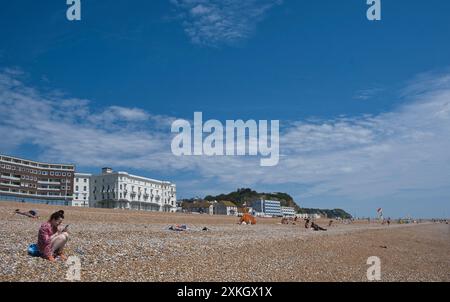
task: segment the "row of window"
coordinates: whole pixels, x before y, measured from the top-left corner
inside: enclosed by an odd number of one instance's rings
[[[51,189],[64,190],[70,190],[71,188],[71,186],[63,186],[59,187],[55,186],[42,186],[42,185],[38,187],[41,189],[48,189],[53,190]],[[35,185],[34,187],[36,187]]]
[[[30,165],[36,167],[44,168],[63,169],[71,170],[74,168],[71,166],[66,166],[54,165],[42,164],[38,164],[33,162],[29,162],[25,160],[20,160],[2,156],[1,158],[0,156],[0,160],[9,162],[18,163],[16,164]]]
[[[87,186],[84,186],[83,189],[83,191],[87,191]],[[79,191],[79,186],[76,186],[75,189],[77,191]]]
[[[36,184],[26,183],[21,183],[22,188],[23,187],[36,188]]]
[[[87,179],[85,177],[83,180],[84,183],[87,183]],[[78,178],[76,178],[76,182],[79,182],[81,180]]]
[[[35,170],[27,168],[18,167],[9,165],[1,164],[0,166],[1,168],[14,171],[17,170],[20,172],[26,172],[31,174],[44,175],[57,176],[61,176],[65,177],[66,176],[71,177],[72,175],[72,173],[68,172],[59,172],[49,171],[51,172],[45,171]]]
[[[109,199],[110,199],[110,195],[108,194],[102,194],[102,200]],[[125,195],[125,199],[127,194],[124,194],[124,195],[121,193],[119,194],[121,200]],[[151,200],[154,200],[158,202],[160,198],[159,199],[159,195],[158,197],[157,195],[155,199],[151,198]],[[131,199],[132,201],[137,200],[139,199],[135,198],[132,195]],[[115,193],[111,193],[112,195],[112,199],[115,199]],[[97,200],[97,197],[94,193],[93,198],[95,200]],[[166,204],[169,202],[165,199],[164,198],[164,203]],[[168,201],[173,205],[174,205],[174,201]],[[143,198],[146,200],[149,198]]]
[[[167,186],[163,186],[151,183],[144,182],[135,180],[129,180],[126,178],[119,177],[119,181],[132,183],[135,184],[148,187],[155,188],[168,189],[171,187]],[[105,182],[105,178],[102,178],[102,183],[104,183]],[[97,183],[97,179],[94,179],[94,183]],[[128,184],[124,184],[125,187]]]
[[[0,188],[0,191],[5,192],[11,193],[15,193],[26,194],[35,196],[39,197],[40,196],[64,196],[64,194],[55,192],[44,192],[46,193],[40,192],[37,194],[34,192],[30,191],[20,190],[14,189]],[[70,194],[67,194],[67,197],[70,197]]]

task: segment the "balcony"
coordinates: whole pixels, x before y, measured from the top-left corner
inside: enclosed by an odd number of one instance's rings
[[[21,180],[19,176],[19,178],[17,177],[9,176],[1,175],[0,178],[6,179],[9,180],[19,181]]]
[[[37,188],[37,190],[53,191],[59,191],[62,189],[58,188]]]
[[[17,184],[7,183],[0,183],[0,185],[12,187],[19,187],[21,186]]]
[[[60,182],[46,181],[38,181],[38,184],[54,185],[58,185],[62,184]]]

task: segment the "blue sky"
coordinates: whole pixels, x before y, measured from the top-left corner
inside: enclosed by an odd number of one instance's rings
[[[44,160],[74,162],[80,171],[95,172],[105,165],[154,178],[168,179],[177,183],[179,198],[226,192],[248,186],[261,191],[278,191],[290,193],[300,205],[307,207],[343,208],[358,216],[374,215],[376,208],[383,207],[387,216],[450,216],[450,108],[450,39],[449,2],[442,0],[416,1],[382,1],[382,21],[370,23],[366,17],[367,6],[364,0],[331,1],[225,0],[194,0],[124,1],[82,0],[82,21],[67,22],[65,1],[1,1],[0,20],[0,152]],[[194,111],[202,111],[205,119],[279,119],[281,127],[281,162],[276,168],[260,167],[257,159],[229,157],[173,157],[170,151],[170,122],[177,118],[192,119]]]

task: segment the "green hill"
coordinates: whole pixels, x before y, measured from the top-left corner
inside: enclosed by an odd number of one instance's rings
[[[208,195],[203,200],[195,199],[186,199],[182,200],[183,208],[204,207],[206,203],[216,200],[219,201],[231,201],[239,207],[243,207],[244,205],[250,206],[253,201],[260,199],[275,200],[280,201],[281,206],[293,207],[297,213],[308,214],[318,214],[323,217],[349,219],[353,217],[350,214],[341,209],[324,209],[300,208],[290,195],[286,193],[277,192],[273,193],[259,193],[249,188],[242,188],[227,194],[222,194],[215,196]]]
[[[306,214],[318,214],[322,216],[323,217],[334,218],[351,219],[352,217],[350,214],[345,211],[341,209],[332,209],[334,210],[327,209],[323,209],[305,208],[301,208],[299,212],[299,213]]]
[[[213,200],[222,201],[231,201],[241,207],[245,204],[250,205],[252,201],[259,199],[263,199],[274,200],[280,201],[281,206],[293,207],[296,211],[300,211],[300,207],[296,204],[291,196],[285,193],[278,192],[274,193],[259,193],[249,188],[242,188],[228,194],[222,194],[215,196],[208,195],[204,199],[208,201],[215,201]]]

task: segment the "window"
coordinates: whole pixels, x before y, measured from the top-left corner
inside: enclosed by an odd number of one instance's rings
[[[87,183],[87,179],[85,177],[84,182],[85,183]]]
[[[66,176],[66,173],[64,172],[62,172],[62,176]]]
[[[67,177],[68,175],[70,178],[71,174],[72,173],[67,173]]]
[[[56,172],[55,175],[56,176],[61,176],[61,173],[60,172]]]
[[[75,188],[76,191],[79,191],[79,187],[77,185]]]
[[[87,187],[85,185],[83,189],[85,191],[87,191]]]
[[[78,182],[79,182],[79,178],[76,178],[75,181]]]
[[[48,172],[46,171],[42,171],[42,175],[48,175]]]
[[[54,176],[55,175],[53,171],[51,171],[50,174],[50,176]]]

